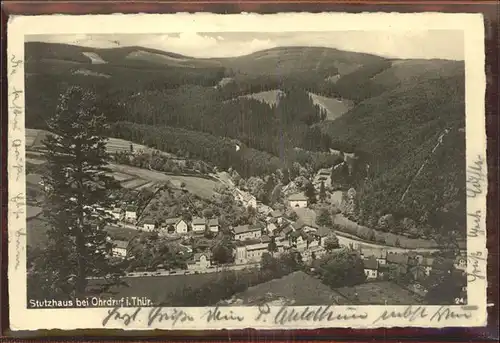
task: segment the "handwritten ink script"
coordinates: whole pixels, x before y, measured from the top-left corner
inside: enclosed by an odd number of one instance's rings
[[[464,306],[460,307],[442,306],[437,310],[430,311],[424,306],[413,306],[411,305],[399,311],[391,310],[386,310],[372,322],[373,324],[386,321],[389,321],[393,319],[404,319],[409,322],[413,322],[419,319],[423,319],[424,318],[431,322],[434,321],[439,322],[456,319],[468,319],[472,317],[474,310],[478,308],[474,306]]]
[[[483,215],[482,210],[476,210],[476,211],[468,213],[468,219],[472,221],[471,225],[467,226],[469,227],[468,233],[468,237],[477,237],[484,236],[485,234],[485,229],[481,226],[483,226]]]
[[[478,155],[473,163],[467,167],[466,191],[467,197],[473,198],[484,193],[484,184],[487,182],[484,163],[485,164],[484,158],[480,155]]]
[[[11,60],[10,58],[11,66],[11,71],[10,75],[17,73],[18,69],[19,69],[23,62],[22,60],[17,58],[16,55],[11,55]]]
[[[154,308],[146,309],[141,307],[135,308],[130,308],[116,307],[110,310],[109,309],[105,318],[103,319],[102,324],[104,327],[111,322],[116,322],[128,326],[137,320],[139,314],[146,313],[148,327],[150,327],[154,324],[160,324],[169,323],[171,327],[175,327],[177,323],[190,322],[194,322],[194,317],[185,311],[180,309],[172,308],[152,307]]]
[[[468,282],[473,282],[479,279],[484,281],[486,277],[485,274],[486,262],[486,258],[481,251],[469,252],[467,256],[467,261],[469,265],[472,265],[472,272],[467,273],[468,278]]]
[[[18,194],[10,199],[11,203],[15,208],[13,212],[17,219],[24,213],[23,209],[25,204],[24,197],[22,193],[18,193]],[[26,235],[23,228],[21,228],[15,231],[16,246],[15,267],[17,270],[20,265],[20,255],[22,251],[21,240],[20,242],[21,236]]]
[[[241,322],[245,319],[243,316],[236,314],[233,310],[229,309],[221,309],[217,306],[216,308],[210,309],[202,315],[202,319],[206,319],[207,322],[222,321],[236,321]]]
[[[303,309],[297,309],[293,307],[285,306],[280,307],[277,311],[274,311],[266,304],[258,307],[259,313],[255,320],[258,322],[266,322],[270,320],[275,324],[283,325],[289,323],[306,321],[311,322],[347,321],[356,320],[364,320],[369,316],[365,311],[358,312],[358,309],[348,307],[345,311],[337,310],[337,311],[331,306],[321,306],[313,308],[308,306]]]
[[[11,120],[11,128],[14,132],[10,137],[10,146],[12,154],[10,157],[10,166],[11,170],[15,170],[15,181],[19,181],[24,172],[24,158],[22,151],[24,142],[24,134],[20,125],[21,117],[24,113],[24,108],[23,97],[24,91],[16,86],[11,87],[8,95],[9,101],[9,112]],[[24,251],[24,246],[22,243],[21,238],[26,235],[25,224],[19,223],[12,226],[18,228],[9,235],[9,241],[15,240],[15,245],[16,249],[14,270],[17,270],[21,264],[21,255]],[[10,198],[10,204],[9,208],[11,216],[16,220],[23,219],[25,212],[25,197],[24,193],[18,193]],[[9,59],[10,65],[10,74],[13,78],[20,77],[24,77],[20,71],[22,71],[23,60],[12,54]],[[16,131],[23,135],[23,136],[16,136]],[[10,83],[13,80],[9,78]]]

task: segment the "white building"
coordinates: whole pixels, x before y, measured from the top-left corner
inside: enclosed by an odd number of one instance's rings
[[[206,228],[206,218],[194,217],[191,224],[192,226],[192,231],[196,233],[201,233],[205,232]]]
[[[209,231],[215,233],[219,232],[220,227],[218,218],[213,218],[208,221],[208,225]]]
[[[125,220],[128,221],[133,221],[137,220],[137,207],[133,206],[128,206],[125,211]]]
[[[193,257],[193,260],[191,261],[187,264],[188,270],[195,271],[199,271],[203,272],[204,271],[211,266],[211,253],[195,253]]]
[[[383,249],[375,249],[363,247],[361,249],[360,247],[361,257],[364,259],[375,258],[379,265],[386,265],[387,261],[387,250]]]
[[[261,229],[260,227],[252,225],[240,225],[242,226],[237,226],[233,228],[234,235],[234,239],[236,240],[243,241],[249,239],[256,239],[260,238],[262,234]]]
[[[368,258],[370,259],[365,259],[363,260],[364,268],[364,272],[368,280],[369,279],[376,279],[378,276],[378,263],[376,259],[374,258]]]
[[[113,244],[112,252],[113,256],[121,258],[125,258],[127,255],[128,241],[114,241]]]
[[[293,194],[288,197],[288,203],[290,207],[295,208],[304,208],[308,206],[308,200],[306,196],[302,193],[295,193],[297,194]]]
[[[164,228],[168,231],[166,232],[171,232],[173,231],[179,234],[186,234],[188,231],[188,226],[187,222],[182,219],[181,217],[176,217],[178,218],[170,218],[165,221],[164,226]]]

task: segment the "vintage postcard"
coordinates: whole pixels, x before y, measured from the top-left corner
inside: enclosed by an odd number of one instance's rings
[[[8,24],[9,154],[9,284],[10,322],[13,330],[103,328],[185,330],[256,328],[260,329],[415,327],[474,327],[486,325],[486,203],[487,181],[485,115],[484,28],[481,14],[320,13],[238,14],[185,14],[159,15],[13,16]]]

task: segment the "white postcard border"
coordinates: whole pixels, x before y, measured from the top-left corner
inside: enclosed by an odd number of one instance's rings
[[[358,14],[336,13],[285,13],[268,15],[248,14],[221,15],[205,13],[189,14],[98,15],[73,16],[67,15],[35,16],[12,16],[8,24],[8,99],[9,103],[8,154],[9,202],[8,211],[9,295],[11,330],[64,329],[62,330],[101,328],[109,309],[104,308],[54,309],[27,309],[26,288],[26,241],[24,96],[24,36],[36,34],[64,34],[147,33],[239,31],[256,32],[338,31],[355,30],[381,31],[388,30],[404,31],[431,30],[459,30],[464,31],[466,80],[466,134],[467,166],[475,166],[481,159],[485,177],[477,181],[482,190],[481,194],[467,198],[467,212],[482,214],[478,222],[473,222],[468,218],[468,231],[475,229],[475,233],[468,236],[467,246],[469,258],[468,273],[480,275],[473,283],[468,284],[468,306],[415,306],[411,309],[427,315],[415,315],[411,320],[402,316],[376,321],[385,312],[403,313],[407,306],[333,306],[329,308],[336,316],[331,320],[315,320],[307,311],[325,310],[326,306],[290,307],[280,310],[304,313],[297,321],[275,322],[279,307],[270,308],[268,314],[263,314],[267,309],[252,307],[231,307],[223,310],[245,317],[244,321],[224,320],[208,323],[205,318],[208,308],[181,308],[193,317],[193,321],[177,321],[174,326],[170,320],[148,324],[148,316],[151,309],[145,308],[140,309],[135,319],[126,326],[123,322],[111,321],[104,327],[144,330],[153,329],[177,329],[181,330],[230,329],[256,328],[261,329],[307,329],[329,327],[371,328],[382,327],[469,327],[486,325],[487,316],[486,307],[486,196],[487,188],[486,171],[485,92],[486,80],[484,68],[485,55],[483,17],[479,14],[454,14],[432,13],[409,14],[391,13],[366,13]],[[445,319],[439,316],[443,311],[456,314]],[[171,314],[174,309],[165,308],[163,312]],[[127,309],[127,313],[132,314],[137,309]],[[474,182],[470,175],[468,170],[468,182]],[[358,316],[367,316],[362,319],[352,319]]]

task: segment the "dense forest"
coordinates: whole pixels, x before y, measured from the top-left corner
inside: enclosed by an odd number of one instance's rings
[[[111,125],[110,135],[148,145],[185,157],[207,161],[223,169],[233,168],[243,177],[273,174],[277,169],[286,170],[296,162],[315,170],[338,163],[339,155],[329,153],[330,149],[357,154],[357,159],[352,170],[345,166],[336,170],[333,179],[344,188],[355,187],[358,195],[356,220],[366,225],[387,214],[439,227],[445,221],[464,225],[465,141],[464,71],[463,62],[436,60],[390,60],[375,56],[322,48],[286,47],[262,51],[246,56],[222,59],[198,59],[170,53],[135,47],[114,49],[90,49],[59,44],[26,43],[26,124],[32,128],[46,128],[46,120],[55,110],[59,94],[72,84],[91,89],[96,93],[99,108],[105,113]],[[355,106],[335,120],[325,120],[325,111],[313,102],[309,92],[338,99],[348,99]],[[243,96],[277,89],[279,96],[273,104]],[[83,54],[84,50],[98,54],[107,63],[93,64]]]

